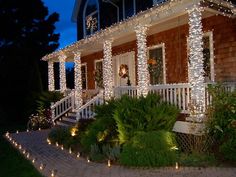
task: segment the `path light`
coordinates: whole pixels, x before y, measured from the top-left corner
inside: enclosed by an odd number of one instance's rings
[[[111,167],[111,160],[109,159],[107,163],[107,166],[110,167]]]
[[[16,133],[17,134],[20,132],[17,130]]]
[[[42,170],[44,169],[46,165],[42,163],[41,162],[39,169]]]
[[[26,150],[22,150],[24,151],[21,153],[25,154],[26,152]]]
[[[20,151],[22,148],[22,146],[20,145],[18,147]]]
[[[64,148],[62,144],[61,146],[61,150],[65,149]]]
[[[180,169],[179,168],[178,162],[176,162],[175,167],[176,170]]]
[[[90,160],[88,156],[87,158],[87,162],[90,163]]]
[[[42,128],[37,129],[40,131],[41,129]]]
[[[29,129],[28,129],[25,131],[29,132]]]
[[[72,151],[70,147],[69,150],[69,154],[72,154]]]
[[[30,154],[28,152],[26,157],[29,158],[30,156]]]
[[[7,131],[5,135],[8,139],[9,136],[9,132]]]
[[[32,163],[35,163],[36,159],[37,158],[33,158],[32,161]]]
[[[12,139],[13,138],[9,137],[9,140],[12,141]]]
[[[47,138],[47,142],[50,146],[51,144],[51,143],[50,139]]]
[[[51,177],[55,177],[57,170],[51,170]]]
[[[57,141],[56,144],[57,148],[59,145]]]
[[[76,157],[79,158],[80,156],[80,152],[78,152]]]

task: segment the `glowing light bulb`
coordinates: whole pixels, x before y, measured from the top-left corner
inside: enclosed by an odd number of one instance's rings
[[[111,167],[111,160],[108,160],[107,165],[109,167]]]

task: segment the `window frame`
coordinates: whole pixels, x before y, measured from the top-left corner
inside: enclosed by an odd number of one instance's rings
[[[166,62],[165,55],[165,43],[161,43],[161,44],[154,45],[147,48],[147,53],[148,51],[147,56],[147,60],[148,59],[151,57],[149,56],[150,52],[149,51],[155,49],[162,48],[162,57],[163,67],[162,65],[163,69],[163,84],[166,84],[166,64],[165,60]],[[149,80],[150,78],[150,73],[149,75]]]
[[[103,69],[103,59],[95,59],[94,62],[94,72],[95,72],[97,68],[96,69],[96,65],[98,62],[102,62],[102,71]],[[97,84],[94,78],[95,85],[95,89],[99,89],[98,88]]]
[[[82,86],[83,86],[82,71],[82,67],[86,66],[85,67],[85,74],[86,84],[86,88],[85,89],[81,88],[84,90],[87,90],[88,88],[88,83],[87,70],[87,63],[85,62],[86,63],[82,63],[81,66],[81,80],[82,84],[81,82]]]
[[[84,38],[87,36],[89,36],[93,34],[94,32],[91,34],[87,35],[86,24],[86,19],[88,18],[85,18],[96,13],[98,13],[97,26],[97,30],[95,32],[100,30],[100,11],[99,4],[98,0],[95,0],[96,5],[97,9],[97,10],[92,12],[88,15],[86,17],[86,12],[88,4],[88,2],[91,0],[87,0],[84,7],[83,12],[83,34]]]

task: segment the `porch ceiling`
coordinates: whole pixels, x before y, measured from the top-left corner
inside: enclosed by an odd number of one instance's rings
[[[102,51],[103,49],[103,44],[104,40],[109,39],[113,39],[112,47],[116,46],[132,41],[136,40],[136,37],[134,29],[138,24],[150,26],[147,32],[147,35],[150,35],[186,24],[188,23],[188,15],[186,9],[192,6],[194,2],[189,0],[178,0],[169,2],[162,5],[158,7],[158,6],[152,8],[144,12],[142,12],[138,15],[129,19],[128,20],[115,25],[105,30],[103,30],[95,34],[88,38],[79,41],[65,48],[48,55],[43,58],[43,60],[47,60],[58,61],[58,56],[63,52],[67,57],[66,61],[68,62],[73,61],[73,51],[81,51],[81,55],[84,56],[97,52]],[[222,12],[206,7],[203,13],[203,19],[208,17]],[[233,13],[235,9],[234,7]]]

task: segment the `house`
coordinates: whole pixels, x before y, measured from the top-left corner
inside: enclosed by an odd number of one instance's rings
[[[59,102],[52,106],[54,120],[55,120],[72,108],[77,112],[77,119],[82,116],[88,118],[92,116],[91,111],[94,104],[99,104],[102,99],[108,100],[113,97],[117,97],[126,93],[133,96],[147,95],[148,92],[156,92],[162,95],[163,99],[177,105],[182,111],[182,113],[189,113],[189,105],[193,105],[197,116],[191,116],[198,121],[202,121],[205,108],[209,102],[209,100],[206,90],[206,83],[213,82],[223,82],[232,83],[236,81],[236,10],[235,1],[231,2],[227,0],[134,0],[76,0],[73,12],[72,18],[77,24],[77,35],[78,41],[62,49],[56,51],[43,57],[43,61],[48,61],[49,90],[55,90],[54,77],[54,71],[53,67],[55,62],[59,62],[60,70],[60,92],[66,92],[65,62],[75,62],[74,73],[75,88],[73,92]],[[104,93],[100,93],[85,104],[83,104],[83,99],[82,90],[91,90],[98,89],[103,83]],[[229,85],[228,89],[233,89],[234,85]]]

